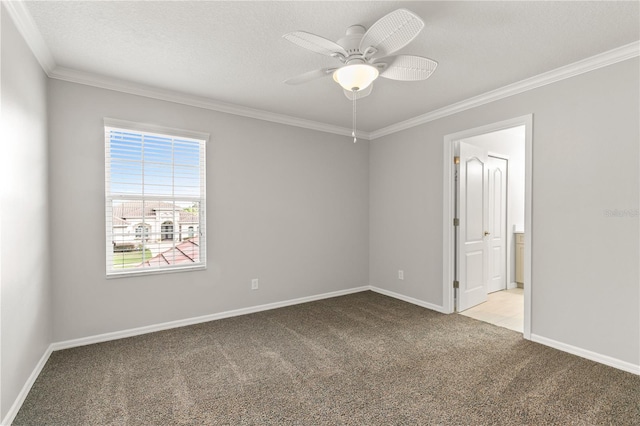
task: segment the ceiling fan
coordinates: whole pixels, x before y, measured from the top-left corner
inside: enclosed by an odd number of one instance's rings
[[[410,43],[419,33],[425,25],[421,18],[411,11],[404,9],[398,9],[382,17],[367,30],[363,26],[353,25],[346,30],[346,35],[335,42],[314,34],[302,31],[291,32],[282,36],[287,40],[299,46],[320,54],[333,57],[342,63],[338,66],[311,71],[289,79],[285,83],[295,85],[332,75],[334,80],[343,87],[345,96],[351,100],[361,99],[372,92],[372,83],[378,76],[394,80],[407,81],[425,80],[436,70],[437,62],[428,58],[411,55],[402,55],[388,56]]]

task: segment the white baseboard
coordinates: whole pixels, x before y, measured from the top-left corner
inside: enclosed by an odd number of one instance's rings
[[[507,284],[507,289],[512,289],[517,288],[517,284],[516,282],[512,282]]]
[[[37,378],[41,372],[53,351],[103,342],[159,331],[191,325],[215,320],[253,313],[350,294],[369,290],[419,306],[442,313],[447,313],[442,306],[437,305],[391,291],[369,285],[354,288],[266,304],[208,315],[119,331],[53,343],[48,347],[36,366],[10,409],[0,424],[0,426],[10,426]],[[541,344],[635,374],[640,376],[640,366],[543,337],[532,333],[531,340]]]
[[[125,338],[165,330],[181,327],[227,318],[259,312],[304,303],[370,290],[369,286],[363,286],[354,288],[315,295],[255,306],[196,317],[129,329],[81,338],[52,343],[52,347],[54,351]]]
[[[52,345],[50,345],[42,356],[21,390],[13,404],[1,422],[0,426],[10,426],[18,413],[27,396],[36,380],[37,379],[53,351],[52,349]]]
[[[48,347],[36,366],[7,414],[0,424],[0,426],[10,426],[21,407],[30,390],[49,358],[53,351],[65,349],[114,340],[159,331],[191,325],[226,318],[274,309],[294,305],[370,290],[370,286],[366,285],[360,287],[309,296],[229,311],[208,315],[169,322],[108,333],[53,343]]]
[[[369,286],[370,290],[384,295],[404,301],[409,303],[429,309],[442,313],[447,313],[444,308],[444,307],[427,302],[411,297],[394,292],[384,289],[379,288],[374,286]]]
[[[608,356],[570,345],[531,333],[531,340],[538,343],[584,358],[606,365],[625,371],[638,375],[640,375],[640,365],[637,365]]]
[[[424,301],[373,286],[368,285],[349,289],[309,296],[245,308],[207,315],[124,330],[53,343],[50,348],[54,351],[125,338],[165,330],[197,324],[227,318],[295,305],[369,290],[445,314],[444,308]]]

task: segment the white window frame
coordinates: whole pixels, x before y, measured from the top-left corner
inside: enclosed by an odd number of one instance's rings
[[[209,140],[209,134],[200,132],[172,128],[150,124],[139,123],[109,118],[104,118],[105,146],[105,220],[106,238],[105,244],[106,250],[106,278],[113,278],[157,274],[206,269],[206,146]],[[199,203],[199,219],[197,235],[199,236],[199,262],[191,265],[170,265],[159,267],[119,269],[113,267],[113,217],[111,212],[114,200],[123,199],[129,200],[134,199],[154,201],[167,200],[182,202],[190,201]],[[111,194],[110,151],[110,130],[121,130],[142,133],[146,135],[196,140],[200,143],[200,197],[194,197],[178,196],[174,197],[160,196],[146,196],[142,194]],[[174,246],[176,245],[175,240],[176,225],[174,223]]]

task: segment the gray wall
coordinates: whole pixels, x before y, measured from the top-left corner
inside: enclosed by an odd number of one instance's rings
[[[50,191],[53,251],[52,255],[54,342],[128,329],[368,285],[368,143],[353,144],[349,138],[186,106],[52,79],[49,94],[51,165]],[[208,270],[105,280],[104,215],[104,117],[211,133],[207,149],[207,188]],[[250,291],[251,278],[260,278],[260,290]]]
[[[444,135],[526,114],[534,113],[534,145],[532,334],[640,365],[639,209],[639,62],[636,58],[372,141],[352,144],[348,138],[195,108],[46,78],[6,13],[2,13],[2,138],[0,210],[0,418],[4,418],[50,343],[347,289],[369,284],[437,305],[442,305],[442,152]],[[105,280],[104,247],[104,116],[211,133],[208,149],[208,270],[202,271]],[[260,291],[249,291],[250,278],[260,278]],[[405,281],[397,281],[397,269],[405,270]]]
[[[5,417],[31,373],[51,342],[51,317],[49,259],[49,229],[47,185],[48,176],[47,141],[46,76],[15,27],[3,5],[1,9],[1,104],[0,207],[0,326],[0,372],[0,419]]]
[[[527,114],[533,113],[533,138],[532,333],[634,364],[640,364],[640,328],[639,217],[639,149],[640,143],[639,58],[629,60],[498,101],[372,141],[370,145],[370,284],[442,306],[442,258],[443,140],[445,135]],[[606,211],[616,210],[629,213],[621,217],[611,217]],[[397,269],[405,269],[405,281],[396,280]]]

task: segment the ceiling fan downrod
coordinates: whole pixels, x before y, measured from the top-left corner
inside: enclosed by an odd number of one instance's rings
[[[382,17],[367,29],[360,25],[353,25],[347,28],[345,35],[336,42],[314,34],[303,31],[296,31],[288,33],[283,36],[287,40],[307,50],[337,59],[341,66],[324,68],[302,74],[285,81],[285,83],[294,85],[329,76],[333,76],[334,81],[342,87],[344,95],[353,102],[353,127],[352,131],[353,143],[357,142],[356,102],[358,98],[363,98],[371,94],[373,81],[380,77],[401,81],[417,81],[427,79],[437,67],[437,62],[431,59],[419,56],[402,54],[389,56],[393,53],[401,49],[417,37],[425,25],[423,20],[413,12],[400,8]]]
[[[357,88],[353,88],[352,90],[353,94],[353,100],[352,119],[353,127],[352,131],[353,143],[357,143],[356,130],[356,107],[357,93],[358,89]]]

